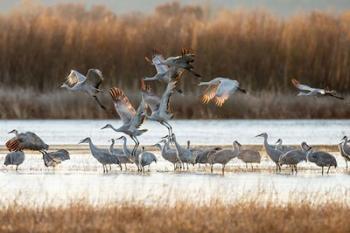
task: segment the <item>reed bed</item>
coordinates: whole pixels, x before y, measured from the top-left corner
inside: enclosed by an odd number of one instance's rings
[[[144,55],[150,55],[153,48],[157,48],[167,56],[179,53],[182,47],[192,47],[197,54],[195,66],[205,79],[220,75],[239,79],[244,87],[253,90],[284,91],[290,89],[290,78],[296,78],[313,85],[333,88],[343,91],[349,90],[350,86],[350,11],[338,13],[316,11],[308,13],[300,13],[287,18],[281,18],[265,10],[223,10],[216,12],[206,6],[201,5],[183,6],[177,2],[160,5],[150,14],[137,14],[117,15],[103,6],[93,6],[90,10],[81,4],[62,4],[46,7],[34,4],[34,1],[24,1],[21,5],[10,12],[0,14],[0,77],[2,85],[28,87],[38,90],[53,90],[73,68],[85,73],[88,68],[95,67],[102,70],[106,78],[106,86],[116,85],[135,91],[138,85],[137,79],[154,74],[154,69],[145,62]],[[196,93],[191,82],[186,82],[184,89]]]
[[[284,118],[297,119],[328,118],[341,119],[348,118],[350,114],[348,98],[344,101],[335,100],[331,98],[297,97],[293,94],[264,92],[250,93],[246,95],[239,94],[228,100],[220,109],[213,104],[206,105],[201,103],[200,96],[186,91],[185,96],[179,95],[173,95],[171,102],[171,107],[176,119],[212,119],[239,118],[256,119],[260,118],[271,119],[286,119]],[[107,112],[101,110],[92,98],[82,93],[74,93],[61,89],[56,89],[51,92],[37,92],[32,89],[16,88],[10,89],[0,88],[0,119],[33,119],[37,118],[56,119],[106,119],[113,118],[113,105],[107,92],[101,95],[101,100],[108,108]],[[140,94],[131,90],[125,90],[134,106],[137,107],[140,100]]]
[[[313,205],[309,203],[289,204],[287,206],[263,205],[253,202],[245,202],[233,204],[224,204],[217,202],[203,206],[198,206],[194,204],[180,203],[171,208],[164,206],[149,206],[133,204],[112,205],[105,207],[98,207],[82,203],[74,203],[66,207],[51,207],[29,208],[14,204],[0,210],[0,217],[1,221],[0,232],[127,232],[233,232],[256,232],[265,233],[278,232],[282,233],[295,232],[307,232],[311,233],[328,232],[350,232],[350,226],[348,219],[349,207],[343,205],[332,203],[321,205]]]

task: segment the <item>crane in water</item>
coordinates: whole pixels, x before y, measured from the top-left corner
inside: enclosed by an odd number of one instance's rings
[[[221,164],[222,166],[222,174],[224,174],[226,165],[229,161],[238,156],[239,152],[239,145],[237,141],[234,141],[233,144],[233,148],[231,149],[224,149],[220,150],[215,153],[213,153],[209,154],[209,158],[208,159],[209,163],[211,166],[211,172],[213,172],[213,165],[216,164]]]
[[[121,165],[124,164],[125,168],[126,171],[127,169],[127,164],[133,164],[133,162],[128,156],[124,154],[124,150],[122,149],[120,149],[114,148],[115,140],[113,139],[111,139],[111,144],[109,150],[110,153],[114,156],[116,156],[119,161],[120,165],[120,168],[122,171],[122,167]]]
[[[113,100],[114,105],[115,109],[123,123],[119,128],[114,128],[110,123],[101,128],[102,129],[110,128],[116,132],[120,132],[125,134],[129,136],[135,143],[135,145],[132,153],[134,156],[139,144],[139,140],[136,138],[141,135],[147,131],[147,129],[139,129],[143,123],[145,118],[145,107],[144,100],[142,99],[136,111],[130,102],[128,98],[121,89],[115,87],[110,89],[110,94]]]
[[[24,152],[20,151],[14,151],[9,153],[8,153],[5,158],[4,165],[6,166],[11,165],[15,165],[16,167],[16,172],[18,169],[19,165],[20,165],[24,162],[25,158],[25,156]]]
[[[275,148],[275,146],[268,144],[267,138],[268,140],[268,135],[267,133],[263,133],[256,136],[257,137],[263,137],[264,139],[264,146],[267,154],[270,158],[276,165],[276,171],[281,171],[281,168],[279,164],[279,159],[283,152]]]
[[[283,154],[281,155],[279,159],[279,164],[281,168],[283,164],[284,165],[288,165],[291,166],[291,171],[297,173],[297,166],[300,162],[305,161],[307,161],[306,157],[308,152],[311,148],[305,143],[307,142],[303,142],[301,143],[301,147],[300,149],[288,150]]]
[[[108,170],[107,165],[114,164],[120,164],[116,156],[114,156],[110,153],[108,149],[102,149],[95,146],[92,142],[91,138],[89,137],[87,137],[79,142],[79,144],[84,143],[88,143],[92,155],[98,162],[102,164],[103,168],[103,173],[108,173]]]
[[[49,146],[49,145],[44,142],[39,136],[32,132],[27,131],[29,132],[20,133],[15,129],[11,131],[10,130],[9,134],[14,132],[15,136],[6,142],[6,146],[9,151],[21,151],[26,149],[30,150],[39,151],[44,150],[48,150]]]
[[[348,161],[350,161],[350,146],[348,144],[348,137],[346,136],[344,136],[341,141],[339,145],[339,150],[341,155],[344,159],[346,164],[346,169],[348,169]]]
[[[41,152],[43,156],[44,165],[47,167],[55,167],[62,162],[70,159],[69,151],[62,149],[59,150],[54,152],[50,152],[42,151]]]
[[[308,146],[309,148],[307,155],[307,160],[313,163],[322,168],[322,176],[324,173],[324,167],[328,167],[327,174],[329,174],[330,167],[334,166],[336,169],[337,165],[337,162],[334,156],[329,153],[321,151],[312,151],[312,147],[311,147],[306,144],[307,148]]]

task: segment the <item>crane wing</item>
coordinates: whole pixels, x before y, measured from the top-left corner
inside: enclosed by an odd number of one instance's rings
[[[130,128],[132,128],[136,129],[140,127],[143,123],[145,118],[145,103],[143,99],[142,99],[139,105],[136,113],[132,119],[131,120],[130,124]]]
[[[95,88],[98,89],[103,80],[103,76],[101,71],[97,69],[89,69],[86,76],[87,83],[88,83]]]
[[[65,83],[70,87],[72,87],[78,84],[79,83],[81,83],[85,81],[86,79],[86,77],[77,71],[75,70],[71,70],[70,74],[66,77],[66,79]]]
[[[151,110],[153,112],[157,110],[158,110],[161,101],[160,97],[153,93],[154,92],[146,91],[148,92],[143,92],[143,98],[145,102],[145,103]]]
[[[110,94],[113,100],[114,106],[116,111],[120,117],[124,124],[126,124],[130,122],[134,116],[135,116],[136,112],[134,108],[131,104],[128,98],[123,92],[122,90],[116,87],[114,87],[109,90]]]
[[[224,104],[224,103],[230,96],[230,94],[237,90],[237,89],[239,85],[237,81],[235,80],[224,79],[222,80],[221,80],[219,85],[216,91],[214,101],[215,99],[215,104],[220,107]]]
[[[159,105],[159,110],[160,112],[164,112],[168,113],[170,112],[169,108],[170,98],[173,93],[176,86],[177,81],[173,81],[169,83],[168,83],[167,87],[161,98],[160,107]]]
[[[165,61],[163,56],[159,54],[155,54],[152,59],[152,62],[155,67],[157,71],[157,73],[164,73],[168,71],[169,69],[167,65],[163,64],[164,62]]]
[[[217,90],[220,83],[221,82],[214,84],[209,84],[209,85],[204,92],[201,98],[202,102],[203,103],[208,104],[210,100],[214,98]]]
[[[299,84],[301,83],[297,80],[295,79],[292,79],[292,82],[295,87],[301,91],[310,91],[310,92],[315,90],[316,89],[312,88],[309,86],[303,84]]]

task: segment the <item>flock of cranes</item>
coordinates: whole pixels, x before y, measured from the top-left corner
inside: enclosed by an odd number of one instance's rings
[[[144,147],[139,148],[140,144],[138,138],[148,131],[141,128],[145,120],[155,121],[167,128],[168,134],[153,146],[160,148],[162,157],[173,164],[174,170],[188,168],[189,164],[210,164],[212,172],[214,164],[221,164],[223,173],[227,163],[234,158],[240,159],[247,164],[260,163],[261,157],[259,152],[252,150],[242,150],[239,141],[234,141],[232,149],[224,149],[217,147],[209,149],[196,149],[190,148],[190,142],[187,147],[179,144],[169,122],[174,116],[170,107],[171,97],[176,93],[184,94],[179,85],[183,80],[183,72],[188,72],[198,79],[202,76],[196,72],[193,65],[195,55],[190,49],[183,49],[179,56],[165,58],[159,52],[155,51],[151,59],[146,57],[146,61],[155,68],[156,72],[154,76],[141,79],[141,100],[136,109],[132,104],[124,91],[117,87],[112,87],[109,91],[115,110],[114,116],[118,115],[121,120],[122,124],[116,127],[111,124],[104,125],[101,129],[111,129],[117,133],[121,133],[129,137],[134,143],[133,149],[128,148],[126,136],[121,136],[116,140],[123,140],[122,150],[114,148],[115,140],[111,139],[111,145],[109,149],[99,148],[93,143],[91,138],[85,138],[79,143],[88,143],[92,155],[103,167],[103,172],[107,173],[111,169],[111,165],[116,164],[122,169],[122,165],[131,164],[136,164],[138,171],[144,171],[144,167],[149,165],[153,162],[157,162],[157,158],[153,153],[145,151]],[[264,146],[267,154],[276,165],[276,170],[280,171],[283,165],[291,166],[292,172],[297,172],[297,164],[303,161],[310,161],[323,168],[328,167],[327,174],[331,166],[337,167],[337,163],[333,155],[325,152],[313,152],[310,146],[303,142],[300,148],[285,147],[280,139],[274,146],[267,143],[268,134],[264,133],[257,136],[264,138]],[[44,166],[54,166],[70,158],[67,150],[59,150],[55,152],[47,152],[49,146],[33,132],[18,133],[15,129],[13,132],[16,136],[7,141],[6,146],[10,152],[5,159],[5,165],[16,165],[16,169],[24,161],[25,156],[23,150],[27,149],[40,151],[43,155]],[[92,97],[100,107],[108,113],[107,109],[98,96],[103,91],[100,87],[104,79],[101,71],[97,69],[89,69],[86,76],[73,69],[61,87],[74,92],[83,92]],[[238,91],[246,93],[238,81],[223,77],[218,77],[204,83],[199,81],[198,86],[206,86],[202,96],[202,103],[214,102],[217,106],[221,107],[229,97]],[[339,99],[344,99],[337,95],[336,91],[309,87],[293,79],[292,83],[300,92],[297,96],[330,96]],[[166,85],[163,95],[159,96],[151,90],[147,82],[160,82]],[[348,161],[350,157],[350,147],[345,136],[339,147],[341,154]]]

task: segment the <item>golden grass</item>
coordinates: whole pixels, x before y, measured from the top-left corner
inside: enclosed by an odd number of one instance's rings
[[[126,204],[108,207],[96,207],[82,203],[71,204],[66,207],[54,207],[28,208],[15,205],[0,209],[0,232],[121,232],[204,232],[242,232],[251,233],[256,232],[265,233],[277,232],[281,233],[298,232],[318,233],[323,232],[350,232],[350,225],[348,219],[349,207],[333,203],[321,205],[313,205],[306,203],[290,204],[286,206],[262,205],[252,202],[232,204],[223,204],[218,202],[199,207],[194,204],[177,203],[174,207],[158,206],[149,206],[133,204]]]
[[[0,74],[2,85],[32,87],[36,90],[51,90],[59,84],[73,67],[85,73],[88,68],[95,67],[102,70],[106,78],[105,87],[116,85],[135,91],[139,84],[134,80],[154,74],[154,69],[145,62],[144,56],[149,55],[155,46],[167,55],[179,54],[181,47],[192,47],[198,55],[194,66],[207,79],[220,75],[227,76],[239,79],[243,86],[251,90],[287,90],[291,88],[290,79],[296,78],[313,85],[335,88],[341,91],[350,90],[350,27],[350,12],[335,14],[327,12],[315,12],[300,14],[283,19],[263,10],[248,10],[222,11],[210,15],[211,10],[201,6],[181,6],[178,2],[161,5],[150,15],[137,14],[117,15],[102,6],[95,6],[88,10],[81,4],[62,4],[50,7],[36,6],[28,1],[9,13],[0,15]],[[198,94],[193,81],[187,81],[184,90]]]

